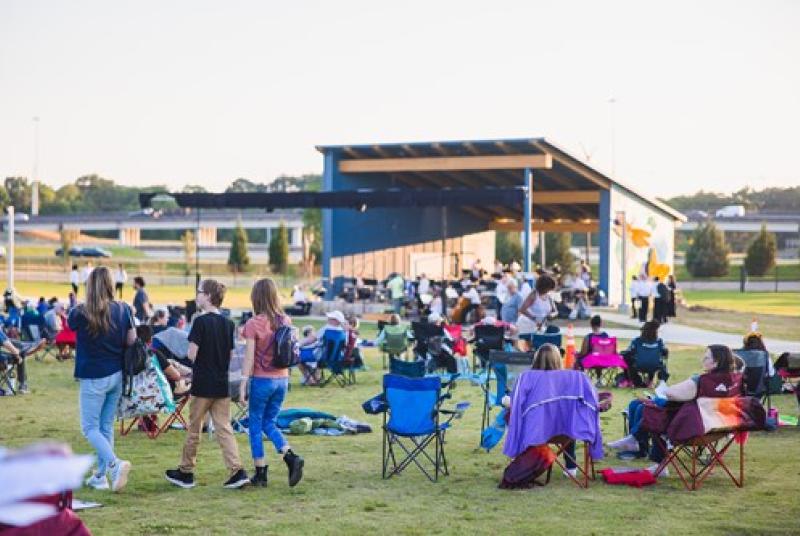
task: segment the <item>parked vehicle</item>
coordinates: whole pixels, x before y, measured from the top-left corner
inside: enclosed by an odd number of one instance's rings
[[[82,253],[82,248],[73,246],[72,248],[71,246],[68,252],[70,257],[80,257]],[[63,253],[63,248],[59,248],[55,250],[55,255],[59,257],[61,257]]]
[[[113,257],[109,251],[99,247],[90,247],[88,248],[83,248],[81,254],[82,257],[107,258]]]
[[[720,218],[730,218],[741,217],[745,216],[745,207],[742,205],[728,205],[730,206],[725,206],[716,211],[715,217]]]
[[[83,248],[74,246],[69,248],[69,256],[74,257],[109,258],[113,255],[108,251],[99,247],[91,247]],[[62,248],[55,249],[55,256],[62,256]]]

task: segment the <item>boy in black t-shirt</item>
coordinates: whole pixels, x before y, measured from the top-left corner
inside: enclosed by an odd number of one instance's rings
[[[215,434],[222,450],[224,462],[230,473],[230,478],[222,485],[227,488],[239,488],[249,483],[249,479],[242,467],[237,445],[230,423],[230,400],[228,384],[228,371],[234,343],[234,323],[221,315],[219,310],[226,290],[225,286],[214,280],[203,280],[197,290],[197,306],[203,313],[195,317],[189,336],[188,358],[194,363],[191,392],[189,427],[183,449],[181,462],[178,469],[167,470],[165,474],[167,480],[180,487],[189,488],[194,486],[194,472],[199,441],[206,415],[210,413],[215,429]]]

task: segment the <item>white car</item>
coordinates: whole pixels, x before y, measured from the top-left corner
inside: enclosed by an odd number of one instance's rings
[[[745,217],[745,207],[742,205],[731,205],[729,206],[725,206],[716,211],[715,217],[720,218],[726,218]]]

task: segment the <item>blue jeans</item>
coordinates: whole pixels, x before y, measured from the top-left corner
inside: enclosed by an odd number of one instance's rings
[[[277,426],[277,417],[288,389],[288,378],[266,378],[252,377],[250,381],[249,406],[249,437],[252,456],[254,460],[264,458],[264,451],[262,437],[262,433],[266,434],[275,447],[276,451],[280,454],[287,444],[286,440]]]
[[[98,474],[105,474],[109,465],[117,459],[113,449],[114,443],[114,423],[118,402],[122,393],[122,373],[118,372],[109,376],[100,378],[79,380],[79,396],[81,425],[82,433],[95,450],[97,455]]]
[[[641,400],[635,399],[629,403],[628,410],[628,414],[630,433],[639,443],[639,453],[642,455],[647,455],[650,460],[660,464],[666,454],[655,439],[650,437],[650,433],[640,429],[643,418],[644,403]]]

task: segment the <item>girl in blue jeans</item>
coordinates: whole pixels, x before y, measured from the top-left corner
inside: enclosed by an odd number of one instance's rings
[[[280,411],[288,389],[288,369],[273,366],[275,332],[279,327],[289,325],[291,321],[281,308],[276,286],[270,278],[264,278],[255,283],[251,292],[251,300],[254,316],[246,322],[244,329],[244,336],[246,340],[246,350],[242,373],[240,400],[248,402],[249,412],[249,436],[251,451],[255,467],[255,474],[251,480],[252,485],[266,486],[268,480],[262,434],[265,433],[287,465],[289,486],[294,486],[302,479],[304,460],[293,452],[283,435],[277,427],[277,417]]]
[[[122,393],[122,365],[125,348],[135,341],[136,333],[132,325],[130,309],[125,303],[114,301],[114,285],[108,267],[99,267],[92,271],[87,280],[85,303],[72,309],[68,319],[69,327],[76,332],[75,376],[79,381],[80,416],[82,433],[96,451],[98,463],[97,470],[85,483],[91,488],[119,491],[126,485],[131,466],[130,462],[118,458],[114,451],[114,423],[118,401]],[[110,487],[107,476],[111,477]]]

